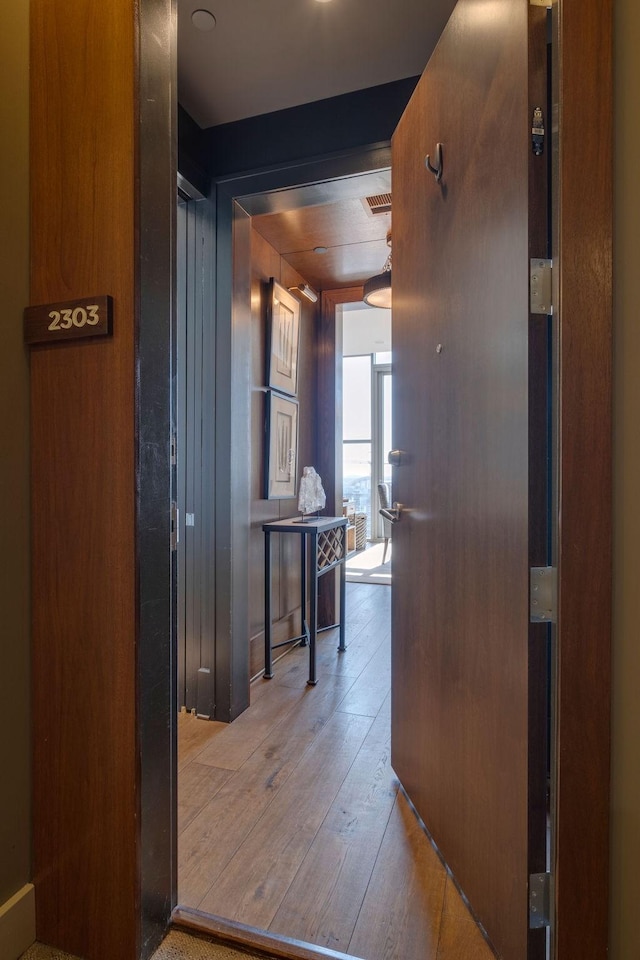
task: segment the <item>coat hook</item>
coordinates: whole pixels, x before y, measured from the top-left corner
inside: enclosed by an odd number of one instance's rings
[[[435,177],[437,182],[441,181],[443,173],[443,156],[442,143],[437,143],[436,150],[436,158],[437,166],[434,167],[431,162],[429,153],[425,159],[425,166]]]

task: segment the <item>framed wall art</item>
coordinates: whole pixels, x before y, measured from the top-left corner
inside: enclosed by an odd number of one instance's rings
[[[300,321],[300,301],[272,277],[269,282],[267,309],[267,385],[289,395],[297,396],[298,382],[298,364]]]
[[[266,394],[266,421],[265,466],[264,470],[265,484],[264,499],[288,499],[296,496],[297,476],[298,424],[298,405],[297,401],[269,390]]]

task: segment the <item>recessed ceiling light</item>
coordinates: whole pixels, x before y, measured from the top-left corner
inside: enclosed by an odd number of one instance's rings
[[[313,252],[317,254],[325,254],[328,252],[328,248],[324,246],[315,246],[317,247],[313,248]],[[326,2],[326,0],[321,0],[321,2]]]
[[[211,12],[205,9],[196,9],[191,16],[192,22],[195,28],[203,32],[210,32],[216,27],[216,18]]]
[[[318,0],[318,2],[330,2],[330,0]]]

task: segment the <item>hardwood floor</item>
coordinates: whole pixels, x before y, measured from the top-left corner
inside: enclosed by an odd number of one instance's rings
[[[318,686],[307,686],[308,652],[303,648],[294,649],[275,665],[275,679],[253,683],[251,707],[231,725],[204,721],[182,714],[179,725],[179,898],[182,905],[367,960],[492,960],[493,956],[407,802],[390,765],[390,589],[380,585],[347,584],[347,652],[337,653],[337,630],[322,635],[318,645]]]

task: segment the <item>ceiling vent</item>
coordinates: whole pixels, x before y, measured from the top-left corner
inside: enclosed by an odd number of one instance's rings
[[[391,202],[392,198],[390,193],[381,194],[365,197],[362,201],[366,211],[371,216],[375,216],[391,212]]]

